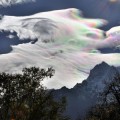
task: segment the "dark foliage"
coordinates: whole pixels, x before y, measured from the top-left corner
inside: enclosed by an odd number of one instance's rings
[[[62,99],[58,102],[54,101],[52,96],[50,92],[48,92],[41,82],[42,82],[44,78],[49,77],[51,78],[54,74],[55,71],[51,68],[48,68],[48,70],[36,68],[37,67],[33,67],[29,68],[24,68],[22,72],[22,74],[16,74],[0,73],[0,120],[67,120],[67,117],[62,116],[63,111],[64,113],[66,101],[65,98],[60,98]]]

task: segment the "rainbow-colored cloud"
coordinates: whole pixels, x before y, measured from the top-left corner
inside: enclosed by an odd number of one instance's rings
[[[111,65],[120,66],[120,54],[118,49],[120,45],[120,38],[119,32],[115,33],[117,28],[113,28],[106,32],[97,28],[107,24],[107,21],[100,19],[87,19],[82,16],[82,12],[74,8],[69,9],[46,12],[36,14],[29,16],[22,17],[8,16],[3,16],[0,22],[0,33],[6,37],[10,41],[17,39],[17,43],[13,44],[11,50],[5,54],[1,53],[0,57],[0,61],[1,71],[14,72],[18,72],[24,67],[33,66],[48,67],[53,66],[56,72],[54,77],[49,80],[45,79],[44,84],[49,88],[59,88],[63,86],[72,87],[77,83],[79,83],[88,76],[90,71],[95,65],[100,63],[104,61]],[[22,45],[19,41],[23,41]]]

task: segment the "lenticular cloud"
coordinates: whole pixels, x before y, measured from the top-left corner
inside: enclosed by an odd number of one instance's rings
[[[107,21],[100,19],[87,19],[82,17],[82,13],[78,10],[74,8],[70,8],[72,9],[68,9],[48,12],[38,13],[31,16],[20,17],[10,16],[5,16],[1,17],[0,24],[0,64],[1,68],[0,71],[11,72],[20,72],[23,67],[36,66],[47,68],[52,66],[56,72],[54,77],[50,80],[46,79],[43,84],[50,88],[59,88],[63,86],[72,87],[77,83],[81,82],[88,76],[90,71],[95,65],[100,63],[104,61],[111,65],[120,66],[120,55],[119,51],[120,39],[120,33],[112,35],[116,32],[116,27],[106,32],[97,28],[106,24]]]

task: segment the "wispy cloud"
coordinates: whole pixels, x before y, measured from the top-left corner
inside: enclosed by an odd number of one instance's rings
[[[78,10],[73,8],[72,9],[68,9],[49,12],[38,13],[34,15],[21,17],[9,16],[3,16],[0,21],[0,32],[8,38],[0,41],[1,49],[3,46],[7,53],[5,54],[5,50],[0,56],[0,64],[1,68],[0,71],[12,72],[16,72],[20,71],[24,67],[32,66],[47,67],[53,66],[56,72],[54,77],[49,80],[45,80],[44,83],[48,88],[59,88],[63,86],[72,87],[77,83],[79,83],[88,76],[90,71],[95,65],[100,63],[104,61],[112,65],[116,65],[116,66],[120,65],[120,53],[119,49],[120,41],[120,35],[118,31],[120,31],[119,27],[113,28],[107,32],[107,37],[103,36],[105,31],[96,28],[106,24],[106,21],[101,19],[87,19],[79,15],[82,13]],[[29,40],[28,42],[25,40]],[[35,44],[31,44],[31,42]]]
[[[11,5],[24,3],[29,2],[35,2],[35,0],[0,0],[0,6],[3,7],[11,6]]]

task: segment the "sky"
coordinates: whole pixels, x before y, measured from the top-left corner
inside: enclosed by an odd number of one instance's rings
[[[120,19],[119,15],[120,5],[119,1],[97,0],[63,0],[51,0],[51,3],[47,0],[25,1],[15,0],[14,2],[8,1],[1,1],[0,6],[1,4],[0,11],[1,15],[0,24],[0,64],[1,68],[0,71],[11,72],[11,73],[20,72],[23,67],[37,66],[45,68],[52,66],[55,70],[55,76],[51,79],[46,79],[43,84],[49,88],[54,88],[58,89],[64,86],[71,88],[77,83],[81,82],[88,77],[91,69],[96,65],[104,61],[111,65],[118,66],[120,65],[120,29],[119,25]]]
[[[17,16],[30,15],[40,12],[53,10],[62,9],[71,8],[75,8],[80,9],[83,13],[85,17],[98,18],[100,18],[108,20],[110,23],[106,26],[103,27],[103,29],[107,30],[111,28],[112,26],[119,25],[120,18],[119,17],[120,5],[120,1],[118,0],[51,0],[51,2],[49,2],[49,0],[1,0],[2,2],[0,4],[3,3],[3,6],[9,5],[8,7],[1,7],[0,12],[2,14],[13,15]],[[18,3],[24,3],[22,4],[16,4]],[[12,5],[11,6],[11,1],[12,1]],[[5,2],[8,1],[10,2]]]

